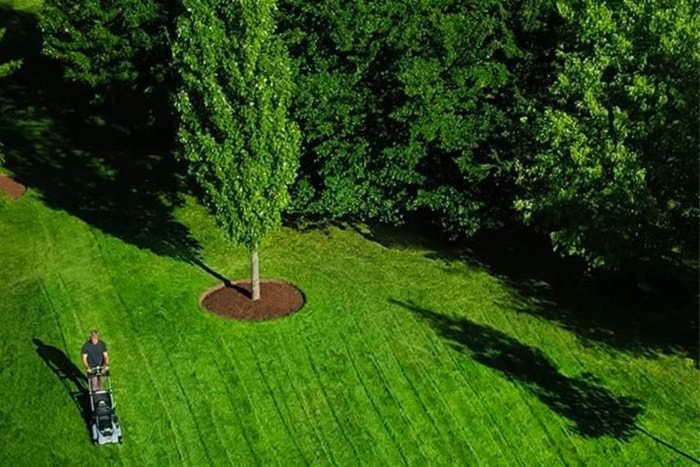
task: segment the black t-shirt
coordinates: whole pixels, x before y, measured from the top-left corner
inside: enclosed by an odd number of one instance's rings
[[[82,346],[82,354],[87,354],[88,364],[91,368],[97,366],[102,366],[104,362],[103,353],[107,351],[107,347],[106,343],[100,340],[95,346],[89,340]]]

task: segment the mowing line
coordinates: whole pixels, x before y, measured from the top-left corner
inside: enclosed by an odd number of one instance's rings
[[[64,349],[68,350],[67,340],[60,324],[60,318],[52,299],[51,299],[43,281],[40,281],[42,291],[49,303],[51,307],[63,341]],[[51,251],[53,256],[55,256],[55,245],[51,237],[48,233],[46,223],[40,218],[45,240],[49,247],[45,251]],[[93,240],[97,246],[96,250],[102,259],[101,263],[106,270],[103,256],[97,240],[92,232],[90,232]],[[65,283],[60,272],[57,274],[60,291],[65,291]],[[79,326],[80,321],[76,315],[74,307],[71,306],[70,309],[76,325]],[[139,451],[139,456],[143,462],[145,460]],[[111,274],[106,276],[111,280]],[[111,288],[115,289],[113,283]]]
[[[241,434],[246,443],[250,452],[254,458],[257,465],[263,465],[260,459],[255,452],[249,439],[247,435],[247,431],[243,423],[240,413],[235,406],[232,401],[233,399],[233,395],[229,389],[229,385],[224,383],[223,385],[225,389],[227,395],[227,399],[232,410],[235,414],[241,428]],[[215,367],[219,375],[221,381],[226,381],[225,377],[221,371],[221,365],[215,359]]]
[[[368,349],[368,357],[381,379],[386,392],[398,407],[400,416],[408,426],[409,430],[412,432],[415,443],[417,446],[419,451],[426,461],[429,463],[429,458],[423,450],[419,435],[416,431],[415,426],[406,414],[406,411],[403,405],[397,398],[391,389],[388,381],[385,375],[377,361],[377,359],[372,350],[372,346],[367,345],[364,347]],[[363,338],[369,334],[362,329],[353,313],[349,313],[351,316],[351,320],[359,332],[359,335]]]
[[[634,464],[634,463],[627,453],[625,449],[626,442],[622,442],[616,439],[617,444],[620,446],[620,450],[623,454],[625,458],[630,464],[630,465]],[[574,361],[581,371],[581,373],[585,373],[586,369],[581,361],[581,359],[577,357]],[[623,370],[623,372],[626,376],[630,375],[628,368],[629,368],[629,364],[624,367],[628,369]],[[654,456],[658,458],[658,454],[653,450]],[[634,378],[626,378],[628,381]]]
[[[326,441],[318,431],[317,425],[309,414],[307,409],[308,405],[304,396],[300,391],[298,391],[293,381],[286,366],[282,364],[283,370],[292,389],[295,394],[305,416],[309,423],[313,428],[313,432],[321,447],[332,465],[338,465],[333,457],[331,452],[327,450]],[[290,355],[286,343],[284,336],[280,336],[279,342],[281,340],[285,354]]]
[[[172,416],[162,396],[162,391],[156,390],[157,394],[168,420],[171,430],[174,435],[175,444],[178,452],[178,457],[184,465],[188,464],[182,449],[180,437],[177,432]],[[124,302],[114,282],[114,279],[111,273],[106,267],[106,275],[113,291],[124,312],[124,314],[127,318],[132,335],[137,336],[133,322],[134,320],[128,308]],[[151,367],[150,361],[146,356],[144,352],[143,347],[138,339],[136,339],[136,346],[141,356],[142,361],[145,362],[147,373],[152,383],[152,387],[157,388],[156,380],[153,375],[153,371]],[[97,240],[91,231],[93,238],[97,245],[98,250],[102,259],[102,264],[105,264],[104,255],[101,244]]]
[[[178,375],[177,370],[172,363],[172,362],[166,353],[166,359],[170,365],[173,371],[177,385],[185,401],[192,420],[196,429],[197,435],[203,448],[210,465],[214,465],[214,461],[204,440],[202,437],[202,431],[196,417],[195,413],[192,408],[190,400],[182,384],[182,378]]]
[[[518,396],[523,403],[528,409],[534,418],[543,429],[550,441],[548,444],[554,447],[559,454],[559,458],[565,463],[563,453],[556,439],[552,436],[550,428],[547,424],[542,421],[533,408],[533,403],[538,403],[545,407],[547,404],[540,400],[537,402],[527,400],[522,391],[518,391]],[[554,418],[574,449],[579,458],[586,458],[581,453],[577,445],[573,440],[569,425],[563,421],[564,416],[555,412],[555,417]],[[508,335],[518,335],[517,331],[513,328],[512,323],[508,321],[511,333]],[[559,374],[558,367],[554,367],[554,360],[552,360],[552,365]],[[543,351],[544,358],[549,359]],[[569,379],[564,375],[560,375],[563,377]],[[483,315],[482,313],[482,318],[487,318]],[[529,326],[525,326],[529,331]]]
[[[424,365],[419,359],[417,365],[421,370],[421,374],[425,377],[421,378],[428,381],[437,397],[442,404],[446,412],[453,422],[460,430],[464,436],[464,441],[469,449],[478,460],[479,458],[478,454],[472,445],[469,441],[469,434],[464,424],[460,423],[461,418],[456,416],[452,408],[445,399],[437,386],[435,381],[426,370]],[[420,402],[424,410],[428,415],[435,429],[438,434],[444,435],[437,425],[434,418],[430,413],[419,392],[416,388],[412,380],[406,374],[396,355],[395,351],[387,339],[392,354],[403,376],[409,384],[417,398]],[[405,333],[398,333],[400,336],[405,337]],[[408,342],[405,338],[403,342]]]
[[[306,465],[310,465],[309,461],[306,458],[303,451],[298,443],[298,441],[292,432],[286,420],[285,419],[276,397],[270,385],[267,377],[262,369],[256,353],[248,339],[244,338],[244,339],[250,350],[259,373],[260,373],[270,396],[277,411],[280,419],[286,431],[296,448],[299,452]]]
[[[156,378],[154,378],[152,369],[148,359],[145,354],[141,345],[137,343],[137,346],[143,362],[145,362],[148,375],[153,387],[157,389],[156,392],[163,408],[167,416],[170,427],[174,435],[175,444],[177,448],[179,458],[183,463],[185,465],[189,465],[184,455],[181,445],[181,441],[176,429],[176,425],[174,424],[172,415],[162,395],[162,391],[157,388]],[[129,319],[132,332],[134,332],[133,318],[129,312],[125,310],[125,313]],[[117,293],[118,301],[126,308],[119,294]]]
[[[373,398],[369,392],[367,386],[358,369],[354,358],[349,350],[345,341],[344,342],[344,348],[351,364],[355,372],[356,377],[362,388],[364,393],[374,410],[375,414],[381,425],[387,433],[392,441],[395,445],[404,464],[405,465],[409,465],[408,461],[401,445],[398,440],[396,435],[381,415],[379,409],[375,403]],[[375,453],[374,446],[371,447]]]
[[[326,390],[319,377],[317,368],[313,361],[307,344],[305,340],[301,340],[305,349],[305,353],[309,361],[312,371],[322,393],[326,404],[342,436],[351,447],[356,461],[357,461],[358,465],[362,465],[360,457],[357,448],[348,436],[339,420],[336,412],[329,400]]]
[[[42,216],[37,213],[37,218],[42,228],[44,238],[47,245],[46,252],[43,256],[47,258],[51,257],[56,260],[58,258],[55,252],[56,251],[55,244],[48,230],[48,226],[46,224],[47,220]],[[58,281],[59,286],[58,287],[61,293],[65,294],[65,285],[60,270],[54,273]],[[80,328],[79,323],[81,322],[77,316],[74,307],[68,306],[73,317],[74,323],[78,329]],[[60,261],[50,261],[50,264],[60,264]]]
[[[231,454],[228,448],[229,443],[225,442],[225,441],[221,434],[220,427],[222,425],[216,422],[216,418],[212,412],[211,404],[207,404],[209,408],[209,416],[211,423],[215,430],[219,439],[221,445],[225,451],[227,457],[229,461],[229,465],[236,465],[231,458]],[[207,384],[203,384],[195,371],[194,374],[194,378],[198,385],[200,389],[204,388],[203,393],[206,393]],[[231,405],[230,402],[229,400],[229,405]],[[218,365],[217,370],[218,372]]]
[[[404,380],[407,382],[423,410],[426,414],[436,433],[443,436],[442,430],[439,428],[433,416],[424,402],[423,399],[417,390],[411,378],[408,377],[395,352],[389,341],[384,333],[382,337],[384,341],[389,348],[395,362]],[[470,443],[466,441],[469,448],[475,455],[478,458]],[[434,385],[432,378],[427,378]],[[423,374],[427,377],[427,372]],[[436,394],[440,394],[438,390]]]
[[[255,410],[251,410],[255,419],[258,424],[261,435],[267,439],[266,445],[271,447],[275,455],[279,464],[280,455],[276,447],[275,443],[270,440],[268,433]],[[235,372],[242,376],[238,370],[238,366],[239,362],[234,358],[234,354],[226,341],[220,335],[219,337],[220,341],[225,349],[232,363],[232,367]],[[246,388],[246,384],[241,384],[240,386],[251,408],[255,407],[252,399]],[[243,381],[243,379],[239,377],[239,381]]]
[[[531,392],[528,388],[516,382],[517,386],[522,386],[525,391],[518,391],[518,397],[522,402],[525,407],[527,407],[533,418],[541,426],[549,441],[548,445],[554,448],[559,455],[560,460],[566,464],[566,461],[559,443],[552,433],[551,426],[543,421],[537,414],[533,404],[538,404],[542,407],[546,407],[550,410],[554,412],[555,416],[553,418],[555,422],[566,437],[573,448],[579,459],[586,458],[581,453],[577,444],[573,440],[569,424],[564,421],[564,416],[555,412],[543,401],[535,393],[531,394],[539,399],[534,401],[525,397],[525,392]],[[519,334],[514,328],[511,321],[506,321],[506,326],[510,331],[510,336]],[[559,374],[558,367],[554,367],[554,360],[552,360],[552,365]],[[488,320],[486,316],[482,313],[482,319]],[[543,351],[544,358],[549,359]],[[529,330],[529,326],[525,325],[524,327]],[[560,376],[567,378],[564,374]]]
[[[465,393],[464,388],[460,391],[465,400],[470,401],[477,400],[482,411],[491,422],[492,426],[498,427],[498,430],[493,430],[487,429],[486,431],[493,442],[493,444],[499,451],[501,458],[505,459],[508,458],[501,447],[502,444],[507,446],[509,444],[502,432],[499,425],[491,413],[486,407],[481,399],[478,392],[473,387],[470,380],[466,378],[464,368],[458,364],[451,352],[443,347],[438,347],[436,340],[437,336],[429,334],[421,321],[419,321],[413,314],[409,314],[415,325],[426,338],[434,350],[436,355],[441,355],[452,364],[452,366],[456,371],[463,383],[460,387],[469,389],[471,393],[471,397]],[[497,432],[502,443],[499,443],[494,436],[494,431]],[[525,466],[522,460],[517,456],[515,457],[520,465]]]

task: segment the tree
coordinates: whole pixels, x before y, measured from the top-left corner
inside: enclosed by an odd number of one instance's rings
[[[44,0],[39,18],[43,39],[43,53],[63,64],[65,77],[72,81],[90,86],[94,92],[93,103],[103,104],[113,117],[121,113],[122,119],[132,126],[141,123],[151,123],[155,115],[167,120],[167,85],[169,76],[170,48],[168,39],[175,8],[172,0],[125,0],[117,2],[110,0],[87,0],[79,2],[68,0]]]
[[[699,96],[697,71],[700,66],[700,16],[697,2],[693,0],[637,0],[608,2],[564,0],[555,4],[562,21],[556,55],[556,74],[549,86],[547,98],[539,101],[540,110],[530,115],[538,146],[535,156],[519,160],[522,192],[516,204],[526,221],[549,232],[555,248],[566,254],[583,257],[592,267],[633,267],[647,262],[677,264],[688,258],[697,258],[698,236],[698,201],[697,157],[699,150],[697,124]]]
[[[300,135],[297,126],[288,118],[287,109],[292,91],[290,64],[284,44],[275,33],[276,2],[272,0],[245,1],[209,0],[184,0],[184,11],[177,21],[177,37],[172,49],[181,78],[181,86],[176,97],[176,107],[180,116],[179,142],[181,146],[180,154],[189,164],[189,170],[204,192],[205,201],[228,239],[247,248],[251,256],[251,283],[253,301],[260,297],[258,260],[258,249],[265,236],[281,225],[281,211],[289,202],[287,188],[295,178],[298,161]]]
[[[4,63],[0,63],[0,78],[6,77],[11,74],[19,68],[22,64],[22,60],[11,60]],[[4,155],[2,149],[2,142],[0,142],[0,165],[4,164]],[[2,41],[6,31],[4,28],[0,30],[0,41]]]
[[[116,2],[108,0],[89,0],[78,3],[64,0],[45,0],[40,16],[40,25],[43,35],[43,50],[46,55],[62,62],[65,66],[65,74],[67,78],[94,86],[101,86],[116,83],[134,83],[144,74],[157,67],[161,73],[165,65],[161,60],[163,54],[154,54],[155,49],[167,45],[165,34],[167,25],[165,3],[152,0],[139,1],[131,0]]]
[[[344,216],[399,222],[406,213],[419,209],[431,213],[444,229],[457,234],[470,234],[494,220],[494,205],[509,206],[502,195],[489,189],[501,175],[498,151],[494,141],[506,122],[500,105],[507,101],[508,72],[503,62],[517,53],[508,24],[510,12],[508,0],[427,2],[418,0],[361,2],[284,0],[284,32],[295,62],[299,90],[295,96],[293,114],[303,129],[304,149],[298,182],[294,188],[294,211],[328,220]]]

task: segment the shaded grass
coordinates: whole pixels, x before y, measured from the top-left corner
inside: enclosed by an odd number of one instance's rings
[[[0,269],[1,327],[0,414],[0,465],[30,465],[117,462],[129,465],[176,464],[205,465],[304,464],[372,465],[417,464],[550,465],[567,464],[610,465],[669,464],[686,458],[637,431],[637,426],[683,453],[697,458],[698,399],[697,371],[680,356],[668,355],[654,358],[580,344],[575,334],[536,316],[519,313],[507,287],[481,268],[426,258],[427,250],[392,250],[367,240],[350,229],[329,228],[302,233],[285,228],[261,248],[262,276],[288,279],[306,292],[306,308],[286,319],[260,323],[233,322],[202,312],[196,298],[216,280],[197,266],[124,242],[62,211],[50,210],[31,189],[27,196],[0,211]],[[80,347],[90,327],[99,327],[111,350],[118,413],[123,423],[125,445],[92,449],[80,411],[71,395],[73,383],[57,372],[37,352],[36,338],[78,366]],[[190,201],[173,213],[201,246],[202,262],[229,278],[246,278],[248,263],[246,252],[223,244],[210,218],[201,207]],[[41,436],[37,436],[37,413],[41,414]],[[26,387],[42,388],[28,394]]]

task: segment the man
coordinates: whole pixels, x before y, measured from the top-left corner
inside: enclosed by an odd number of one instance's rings
[[[82,346],[82,361],[88,373],[95,367],[99,366],[103,367],[102,373],[106,373],[109,369],[109,356],[107,350],[107,344],[99,339],[99,334],[97,330],[91,330],[88,341]],[[94,376],[90,378],[93,391],[98,391],[103,389],[103,376]]]

